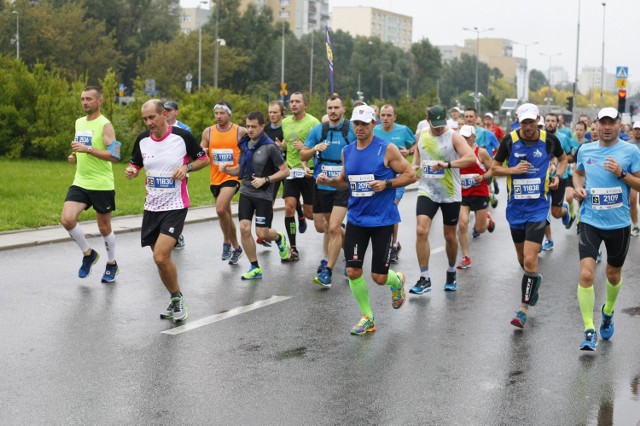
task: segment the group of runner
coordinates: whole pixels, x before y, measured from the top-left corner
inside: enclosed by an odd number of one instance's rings
[[[251,280],[263,278],[255,243],[270,247],[274,241],[283,263],[300,260],[296,232],[306,232],[308,219],[323,236],[323,253],[312,282],[330,288],[336,265],[344,253],[346,277],[361,312],[361,319],[350,331],[357,335],[377,330],[362,264],[368,247],[372,246],[371,277],[376,284],[389,286],[394,310],[404,306],[406,274],[389,269],[398,260],[401,247],[398,241],[399,209],[405,187],[419,179],[416,209],[416,253],[420,270],[418,281],[408,291],[419,296],[431,290],[429,233],[434,215],[441,209],[448,266],[443,290],[458,290],[456,270],[470,268],[469,235],[471,211],[475,217],[471,233],[474,238],[496,227],[488,209],[498,188],[495,176],[506,176],[507,192],[506,215],[519,262],[524,272],[521,282],[521,306],[510,323],[523,329],[531,307],[537,304],[542,279],[538,266],[538,252],[553,248],[549,224],[552,217],[561,218],[568,229],[578,219],[580,266],[578,300],[585,327],[581,350],[595,350],[598,334],[593,323],[595,266],[602,241],[607,248],[607,299],[602,308],[601,337],[608,340],[613,334],[614,304],[622,282],[621,273],[632,233],[632,209],[640,184],[640,151],[630,143],[620,141],[621,119],[615,108],[602,108],[591,130],[592,144],[585,134],[590,123],[577,122],[575,138],[553,113],[542,117],[536,105],[526,103],[517,109],[517,128],[504,135],[489,112],[482,121],[473,108],[447,110],[440,105],[431,105],[415,133],[397,122],[393,105],[382,105],[379,117],[372,105],[355,105],[349,121],[343,99],[334,94],[326,101],[326,115],[320,120],[307,113],[304,93],[291,93],[289,117],[280,102],[269,103],[268,122],[260,111],[249,112],[243,127],[232,122],[233,107],[222,100],[213,107],[216,123],[204,129],[199,145],[189,128],[177,120],[178,104],[155,99],[145,102],[140,112],[147,129],[137,137],[125,177],[133,179],[145,168],[147,193],[142,224],[142,246],[150,246],[161,278],[172,299],[160,316],[178,322],[186,320],[189,312],[179,285],[176,267],[171,258],[172,249],[184,247],[182,233],[189,203],[187,187],[188,174],[210,165],[210,185],[223,237],[221,260],[235,266],[245,253],[251,265],[240,279]],[[62,223],[84,254],[78,277],[86,278],[100,255],[91,247],[76,221],[81,211],[94,206],[109,258],[101,281],[113,283],[119,270],[115,257],[115,239],[110,224],[110,213],[116,208],[111,164],[121,158],[111,123],[100,113],[101,89],[89,86],[80,96],[87,117],[78,119],[69,162],[77,165],[76,177],[64,203]],[[282,181],[285,206],[284,232],[272,228],[273,204]],[[238,190],[239,242],[230,206],[231,200]],[[574,207],[574,201],[581,203],[579,218]],[[456,266],[459,246],[463,255]]]

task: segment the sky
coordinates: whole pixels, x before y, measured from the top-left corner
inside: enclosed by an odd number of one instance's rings
[[[640,0],[547,0],[528,1],[520,0],[457,0],[450,3],[430,0],[330,0],[330,6],[370,6],[413,17],[413,42],[426,38],[434,45],[464,45],[464,39],[476,38],[476,33],[462,28],[494,29],[480,34],[480,37],[503,38],[524,44],[537,43],[526,48],[529,69],[537,69],[547,75],[551,55],[551,66],[563,66],[572,82],[575,76],[578,25],[580,21],[580,34],[578,56],[578,74],[583,66],[601,67],[603,52],[603,33],[604,37],[604,67],[607,72],[614,73],[617,66],[628,66],[630,81],[640,81],[640,51],[636,51],[637,41],[637,18],[640,14]],[[525,48],[520,45],[514,45],[514,56],[525,57]],[[180,0],[184,7],[194,7],[200,0]]]

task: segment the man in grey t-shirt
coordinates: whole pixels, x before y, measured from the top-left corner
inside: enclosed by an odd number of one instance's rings
[[[251,264],[250,269],[241,276],[242,280],[262,279],[262,269],[258,263],[255,242],[251,233],[253,217],[255,212],[255,225],[257,236],[265,241],[276,241],[281,260],[286,261],[290,254],[285,234],[271,228],[273,213],[272,195],[273,187],[272,183],[283,180],[289,176],[289,170],[277,145],[264,133],[265,121],[262,113],[255,111],[248,114],[246,121],[247,134],[241,138],[238,144],[241,152],[238,166],[229,169],[225,165],[221,165],[220,170],[241,177],[241,184],[238,208],[242,246]]]

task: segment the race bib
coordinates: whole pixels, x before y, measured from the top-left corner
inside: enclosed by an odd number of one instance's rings
[[[290,169],[290,174],[288,178],[289,179],[294,179],[303,178],[305,177],[305,173],[304,169],[300,168],[292,168],[294,169]]]
[[[147,173],[147,186],[148,190],[157,193],[169,193],[177,191],[179,182],[172,178],[172,172],[161,172],[157,173]]]
[[[88,146],[92,146],[92,138],[93,132],[91,131],[77,131],[74,140],[83,144],[84,145]]]
[[[230,165],[234,163],[234,154],[232,149],[212,149],[212,158],[213,164],[218,165]]]
[[[540,198],[541,192],[541,178],[532,178],[530,179],[514,179],[513,183],[514,199],[536,199]]]
[[[461,177],[461,185],[463,189],[467,189],[476,186],[481,185],[475,181],[475,177],[479,176],[479,174],[462,174]]]
[[[612,188],[591,188],[590,192],[592,207],[595,210],[608,210],[622,207],[623,204],[622,199],[622,187],[614,187]]]
[[[375,180],[374,175],[372,174],[367,174],[363,175],[349,175],[349,181],[351,196],[356,197],[370,197],[374,195],[374,191],[369,185],[369,183]]]
[[[444,178],[445,172],[444,168],[438,171],[433,170],[433,166],[438,163],[435,161],[427,160],[423,160],[421,169],[422,171],[422,176],[426,178],[431,178],[440,179]]]
[[[339,176],[342,170],[343,166],[341,165],[322,165],[321,167],[321,171],[325,173],[328,178],[332,178],[337,177]]]

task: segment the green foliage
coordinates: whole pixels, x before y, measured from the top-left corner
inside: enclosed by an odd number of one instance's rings
[[[544,73],[538,70],[534,69],[529,72],[529,90],[534,92],[547,85],[547,79]]]

